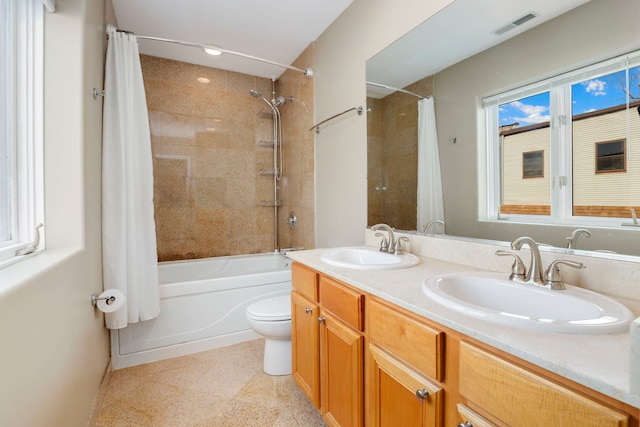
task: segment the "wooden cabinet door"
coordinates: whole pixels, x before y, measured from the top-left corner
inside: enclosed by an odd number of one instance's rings
[[[321,411],[326,422],[331,426],[354,427],[361,427],[363,423],[363,347],[364,337],[329,314],[321,312],[322,320],[320,328],[320,341],[321,355],[320,359],[321,385]]]
[[[294,291],[291,293],[292,301],[292,376],[298,385],[316,407],[320,410],[319,351],[319,331],[318,322],[319,312],[318,305]]]
[[[373,427],[386,427],[407,426],[424,427],[441,426],[443,421],[443,390],[423,376],[396,359],[388,353],[374,345],[369,345],[370,395],[369,419]]]

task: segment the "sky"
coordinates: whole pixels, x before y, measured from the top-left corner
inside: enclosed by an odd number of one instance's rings
[[[626,103],[623,89],[625,82],[625,70],[588,80],[572,85],[572,100],[573,116]],[[499,111],[499,122],[501,126],[518,122],[521,127],[549,121],[549,92],[539,94],[501,105]],[[640,67],[636,67],[629,70],[629,77],[632,94],[636,100],[640,98]]]

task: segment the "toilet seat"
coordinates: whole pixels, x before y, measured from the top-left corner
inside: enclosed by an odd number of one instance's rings
[[[246,312],[249,319],[260,321],[284,321],[291,320],[291,300],[289,295],[284,295],[282,296],[274,297],[258,301],[248,306]]]

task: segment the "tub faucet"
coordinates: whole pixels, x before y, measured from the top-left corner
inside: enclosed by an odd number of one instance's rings
[[[568,241],[567,249],[575,249],[576,247],[577,241],[579,237],[584,236],[585,238],[589,238],[591,234],[587,229],[580,228],[575,230],[574,230],[571,235],[571,236],[566,238]]]
[[[545,280],[543,272],[543,268],[540,254],[537,243],[530,237],[523,236],[516,239],[511,243],[511,249],[516,250],[520,250],[523,244],[527,244],[531,253],[530,265],[526,272],[524,279],[516,279],[516,281],[529,284],[533,284],[539,286],[544,286],[546,281]]]
[[[443,220],[430,220],[425,226],[423,230],[423,235],[428,235],[429,232],[432,226],[436,224],[441,224],[443,227],[443,233],[444,231],[444,224],[445,224]]]
[[[382,236],[383,238],[382,243],[381,241],[380,251],[385,252],[393,252],[395,247],[395,241],[394,234],[392,229],[389,225],[385,224],[377,224],[371,227],[371,231],[385,230],[388,234],[388,239],[386,239],[380,233],[376,233],[376,236]]]

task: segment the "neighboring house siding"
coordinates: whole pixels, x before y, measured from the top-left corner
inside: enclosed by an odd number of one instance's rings
[[[550,205],[549,133],[549,126],[545,128],[519,133],[505,137],[504,146],[504,172],[503,205],[522,205],[526,204],[541,205]],[[523,178],[523,153],[544,150],[544,177]]]
[[[640,152],[640,118],[635,108],[629,111],[629,132],[627,137],[627,115],[625,110],[576,121],[573,128],[573,147],[574,205],[579,206],[597,205],[606,206],[620,206],[640,204]],[[626,172],[596,173],[595,162],[595,143],[626,138]]]
[[[573,181],[574,215],[630,217],[630,208],[640,206],[640,119],[636,102],[629,111],[627,128],[627,111],[623,110],[579,115],[573,123]],[[504,139],[504,177],[502,213],[516,213],[547,214],[540,210],[540,206],[548,206],[550,202],[549,145],[550,131],[547,123],[546,126],[515,129],[505,132]],[[626,172],[596,173],[596,143],[617,140],[626,139]],[[522,153],[544,149],[544,178],[523,178]],[[529,213],[523,206],[531,206]],[[519,206],[518,211],[511,206]]]

